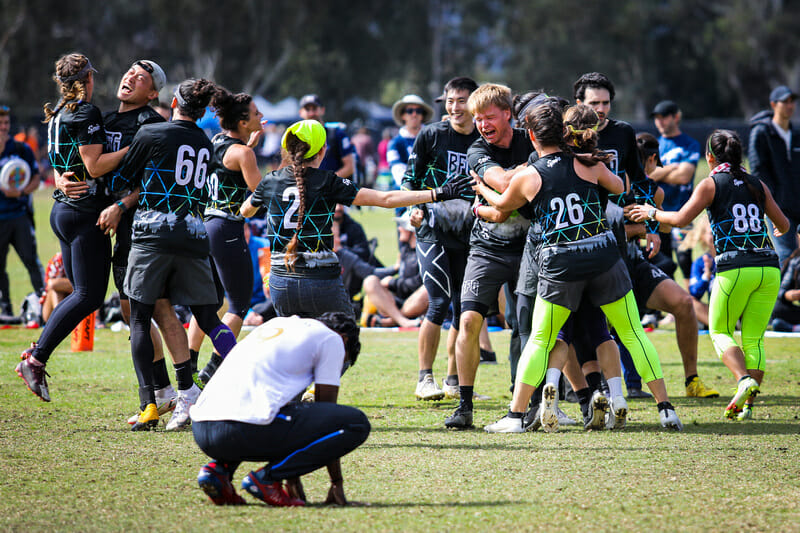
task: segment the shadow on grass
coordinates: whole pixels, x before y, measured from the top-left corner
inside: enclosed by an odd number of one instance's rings
[[[307,503],[305,507],[333,509],[347,509],[353,507],[386,508],[411,508],[424,507],[428,508],[451,507],[465,508],[474,507],[484,507],[528,504],[529,502],[519,500],[517,501],[503,500],[501,501],[486,501],[464,502],[459,501],[449,502],[427,502],[423,503],[413,502],[398,502],[394,503],[384,502],[359,502],[351,501],[348,506],[331,505],[323,503]]]

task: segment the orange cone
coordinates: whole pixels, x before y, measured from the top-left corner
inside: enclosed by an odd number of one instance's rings
[[[95,319],[96,311],[93,312],[81,321],[72,332],[71,337],[71,352],[93,351],[95,331]]]

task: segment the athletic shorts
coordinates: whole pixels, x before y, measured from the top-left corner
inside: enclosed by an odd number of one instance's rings
[[[490,254],[483,250],[476,253],[473,247],[468,257],[461,293],[461,311],[475,311],[486,317],[490,311],[496,311],[499,293],[504,283],[509,283],[512,287],[516,285],[519,272],[521,255],[516,254],[512,255]]]
[[[168,298],[172,304],[190,305],[199,305],[220,304],[209,258],[196,258],[170,254],[134,247],[130,250],[128,269],[125,279],[125,291],[130,298],[145,304],[154,304],[158,298]]]
[[[537,291],[539,268],[538,264],[535,259],[536,246],[532,244],[528,240],[525,245],[521,259],[518,280],[516,286],[515,292],[536,299]]]
[[[646,303],[658,285],[663,281],[671,278],[659,268],[653,264],[645,260],[641,259],[629,267],[628,271],[632,282],[634,295],[639,309],[644,309],[647,307]]]
[[[584,293],[587,294],[592,304],[599,307],[623,298],[631,288],[631,281],[622,258],[607,271],[587,279],[575,281],[565,281],[553,280],[540,277],[537,289],[539,297],[551,303],[565,307],[573,312],[577,311]]]

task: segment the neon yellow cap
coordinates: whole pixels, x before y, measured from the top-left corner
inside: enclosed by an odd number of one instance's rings
[[[286,150],[287,134],[290,132],[311,146],[304,156],[304,159],[309,159],[314,157],[326,143],[326,132],[324,126],[319,122],[315,120],[303,120],[295,123],[288,127],[282,138],[281,145]]]

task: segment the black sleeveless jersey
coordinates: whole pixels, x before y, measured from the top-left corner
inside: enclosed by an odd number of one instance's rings
[[[212,141],[214,147],[211,162],[209,167],[211,172],[207,183],[209,199],[205,212],[206,218],[214,216],[236,221],[244,220],[240,213],[241,206],[249,194],[248,188],[242,172],[230,170],[224,166],[223,159],[229,148],[235,144],[247,145],[242,141],[220,133],[215,136]]]
[[[521,254],[523,249],[530,224],[530,220],[524,216],[518,211],[514,211],[507,220],[501,223],[488,222],[478,219],[473,225],[470,243],[470,247],[476,247],[508,255]],[[510,146],[506,149],[491,144],[481,137],[476,140],[468,151],[469,167],[482,177],[488,169],[498,166],[506,171],[526,163],[534,148],[526,130],[515,128]],[[483,199],[483,205],[488,205]]]
[[[621,207],[634,203],[655,206],[654,196],[658,186],[645,175],[638,153],[635,132],[631,125],[625,122],[609,119],[607,126],[598,132],[598,148],[603,151],[612,155],[613,159],[607,165],[610,170],[625,182],[626,175],[630,183],[630,191],[624,194],[616,195],[610,195],[610,199]],[[655,233],[658,229],[658,222],[649,219],[645,224],[649,233]]]
[[[711,175],[716,187],[714,199],[707,209],[716,251],[716,262],[717,272],[738,268],[754,266],[780,266],[764,221],[764,211],[758,201],[750,192],[745,181],[726,172],[718,172]]]
[[[213,147],[205,133],[194,122],[181,120],[142,126],[135,136],[128,152],[121,163],[112,186],[112,190],[141,187],[139,206],[133,222],[133,245],[176,254],[203,257],[208,255],[208,241],[202,216],[207,200],[206,180]]]
[[[467,161],[467,150],[479,136],[476,128],[467,136],[455,131],[447,120],[435,123],[425,126],[416,137],[407,165],[402,184],[403,188],[410,190],[421,190],[437,188],[455,178],[469,174],[469,167]],[[417,239],[422,242],[438,242],[447,248],[465,249],[469,243],[469,235],[474,219],[471,210],[471,201],[466,199],[455,199],[444,202],[423,204],[422,208],[425,213],[425,221],[417,230]],[[465,198],[471,198],[468,194]]]
[[[541,188],[531,203],[535,219],[540,223],[542,243],[540,254],[540,275],[547,278],[568,281],[580,280],[608,270],[619,258],[615,239],[609,229],[599,191],[599,186],[579,178],[574,169],[574,157],[560,152],[541,157],[533,166],[541,177]]]
[[[68,204],[79,210],[89,212],[100,212],[106,204],[102,183],[90,176],[80,156],[79,147],[89,145],[105,145],[105,134],[102,116],[99,109],[91,103],[82,101],[77,103],[75,110],[71,111],[64,107],[48,122],[48,153],[51,165],[54,170],[62,174],[66,172],[75,172],[70,181],[77,182],[86,181],[89,185],[89,190],[77,199],[68,198],[62,191],[56,189],[53,194],[55,200]]]
[[[305,208],[303,220],[298,220],[297,212],[300,206],[300,195],[291,168],[285,167],[265,175],[250,199],[253,206],[266,206],[266,237],[270,240],[272,270],[282,274],[309,277],[331,278],[340,275],[340,268],[337,256],[333,251],[332,222],[336,204],[351,205],[359,190],[350,179],[341,178],[331,171],[308,168],[305,175]],[[298,236],[297,255],[294,272],[288,271],[284,263],[285,251],[296,232]]]
[[[165,122],[164,118],[151,107],[146,105],[136,109],[123,112],[113,111],[104,114],[104,121],[106,137],[105,152],[109,153],[117,151],[131,144],[135,135],[142,125]],[[107,183],[113,182],[115,171],[106,175],[105,179]],[[123,190],[113,196],[120,198],[128,195],[131,191]]]

